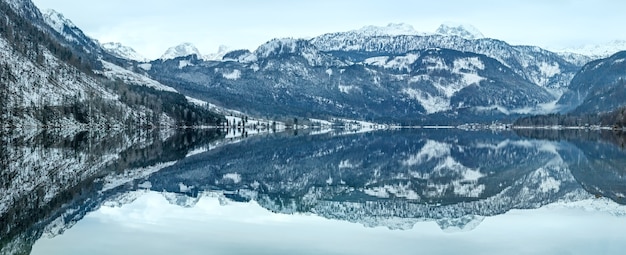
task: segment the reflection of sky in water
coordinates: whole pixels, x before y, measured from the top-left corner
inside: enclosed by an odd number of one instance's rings
[[[359,224],[326,219],[318,216],[297,214],[293,215],[274,214],[254,203],[244,203],[228,202],[228,206],[221,206],[218,197],[203,197],[192,209],[170,204],[161,194],[148,191],[132,203],[119,207],[103,207],[91,213],[62,235],[49,239],[44,237],[35,244],[32,254],[433,254],[622,254],[626,247],[626,217],[617,217],[607,212],[618,209],[623,216],[626,209],[604,199],[577,202],[573,205],[552,205],[536,210],[513,210],[503,215],[488,217],[473,230],[468,232],[444,233],[435,222],[418,223],[411,231],[390,230],[384,227],[366,228]]]

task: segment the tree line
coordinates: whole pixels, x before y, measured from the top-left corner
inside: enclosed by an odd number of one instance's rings
[[[623,106],[615,110],[608,112],[589,114],[578,114],[574,113],[564,114],[554,114],[542,115],[520,118],[513,124],[516,126],[579,126],[577,127],[598,125],[603,126],[610,126],[616,128],[622,128],[626,127],[626,106]]]

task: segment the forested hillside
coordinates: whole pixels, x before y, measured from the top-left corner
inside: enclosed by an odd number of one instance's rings
[[[68,48],[67,44],[42,29],[44,22],[34,22],[32,17],[17,12],[15,7],[4,1],[0,1],[0,74],[0,122],[2,127],[70,127],[74,128],[97,127],[134,127],[218,125],[224,121],[223,117],[208,110],[189,103],[184,96],[173,91],[158,90],[137,84],[125,84],[125,81],[116,80],[94,72],[93,58],[87,59],[83,58],[87,53],[78,51],[76,47]],[[35,9],[30,11],[36,13],[40,11]],[[30,6],[25,3],[23,8]]]

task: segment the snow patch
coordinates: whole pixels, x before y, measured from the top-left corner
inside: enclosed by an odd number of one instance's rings
[[[446,111],[451,109],[450,103],[449,99],[437,96],[431,96],[430,94],[411,88],[404,88],[401,92],[406,95],[410,98],[416,100],[421,104],[428,114],[432,114],[434,113]]]
[[[428,140],[422,148],[419,153],[401,162],[405,166],[412,166],[420,164],[426,161],[432,160],[434,158],[440,158],[450,154],[451,149],[451,145],[431,140]]]
[[[404,184],[397,184],[395,185],[385,185],[381,187],[375,187],[364,189],[363,188],[363,192],[368,195],[381,198],[388,198],[392,196],[399,198],[403,198],[411,200],[420,200],[420,196],[415,191],[410,189],[410,185],[408,184],[402,185]]]
[[[331,69],[327,69],[325,72],[329,77],[333,75],[333,70]]]
[[[120,174],[109,175],[103,178],[104,185],[103,186],[102,191],[110,190],[130,182],[134,180],[146,178],[152,174],[170,166],[175,165],[176,161],[161,163],[151,166],[141,168],[133,169],[129,169]]]
[[[236,184],[241,182],[242,178],[240,174],[236,173],[230,173],[223,175],[222,179],[227,180],[229,180]]]
[[[190,191],[193,187],[188,186],[182,183],[179,183],[179,191],[182,193],[186,193]]]
[[[455,72],[461,72],[464,70],[470,72],[475,72],[478,70],[484,70],[485,66],[483,62],[477,57],[471,57],[469,58],[464,58],[456,59],[453,63],[454,68]]]
[[[148,63],[142,63],[144,64],[139,64],[138,67],[146,71],[150,71],[152,68],[152,64]]]
[[[542,62],[539,66],[540,71],[544,77],[546,77],[550,78],[560,73],[561,73],[560,67],[558,63],[551,64],[545,63],[547,62]]]
[[[150,87],[162,91],[177,92],[175,89],[164,85],[148,77],[125,69],[112,63],[105,61],[101,61],[104,70],[102,74],[108,78],[113,80],[120,79],[126,83],[134,85]]]
[[[185,157],[190,157],[196,155],[201,154],[208,151],[208,148],[197,148],[199,149],[195,149],[191,151],[189,151]]]
[[[180,63],[179,64],[178,68],[180,69],[184,69],[182,68],[189,66],[193,66],[193,65],[190,61],[186,60],[182,60],[178,62]]]
[[[342,161],[341,161],[338,167],[340,168],[338,169],[353,169],[358,167],[360,165],[352,163],[351,164],[350,160],[344,160]]]
[[[364,64],[369,65],[379,66],[384,67],[389,59],[391,57],[385,56],[376,56],[378,57],[373,57],[365,59],[363,62]]]
[[[541,192],[546,193],[552,191],[555,193],[559,191],[560,189],[561,182],[552,177],[547,177],[549,178],[544,179],[540,185],[539,188]]]
[[[236,70],[234,70],[230,72],[223,72],[222,74],[223,78],[231,80],[236,80],[240,79],[242,74],[240,70],[234,69]]]
[[[425,68],[430,72],[434,71],[447,69],[447,66],[444,60],[441,58],[433,56],[428,56],[422,59],[422,64],[427,67]]]
[[[411,53],[404,56],[389,57],[383,56],[368,58],[363,62],[368,65],[378,66],[382,67],[386,69],[396,69],[401,71],[405,70],[409,73],[411,70],[410,65],[414,64],[421,55],[418,54]]]
[[[205,106],[209,104],[205,101],[190,97],[186,96],[187,101],[193,104],[200,106]]]
[[[341,93],[350,94],[350,92],[355,90],[359,90],[361,89],[355,86],[339,85],[338,86],[338,87]]]

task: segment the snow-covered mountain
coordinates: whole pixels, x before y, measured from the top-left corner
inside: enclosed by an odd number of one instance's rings
[[[102,48],[108,52],[109,53],[117,57],[124,59],[132,60],[140,62],[148,62],[148,59],[143,56],[135,51],[133,48],[123,45],[120,43],[116,43],[111,42],[107,43],[103,43],[101,44]]]
[[[607,58],[596,60],[585,65],[579,73],[572,80],[569,91],[561,97],[561,104],[570,105],[570,109],[576,108],[576,112],[589,114],[601,112],[607,112],[615,110],[620,107],[626,106],[626,102],[623,97],[626,93],[626,57],[626,51],[621,51]]]
[[[587,56],[591,58],[596,59],[606,58],[618,52],[622,51],[626,51],[626,40],[615,40],[610,42],[602,44],[591,44],[578,47],[561,49],[555,49],[555,51],[560,52],[573,53]]]
[[[207,61],[221,61],[225,55],[231,51],[231,50],[228,46],[222,45],[220,45],[217,52],[204,55],[202,58]]]
[[[199,57],[168,61],[154,62],[147,73],[163,83],[167,83],[181,92],[224,107],[254,114],[278,116],[290,115],[323,118],[330,116],[406,123],[486,121],[485,116],[491,116],[489,121],[513,115],[554,112],[560,107],[555,104],[560,96],[568,90],[569,83],[587,57],[572,54],[567,56],[532,46],[513,46],[498,40],[486,38],[476,29],[468,25],[442,25],[436,33],[420,33],[407,24],[391,24],[385,27],[368,26],[357,30],[322,35],[309,40],[288,38],[271,40],[251,52],[246,50],[232,51],[223,56],[229,62],[206,64]],[[196,54],[193,49],[181,49],[182,55]]]
[[[182,43],[182,44],[168,48],[166,52],[161,56],[160,60],[167,60],[174,59],[180,57],[195,56],[199,59],[206,61],[222,61],[223,57],[231,51],[231,50],[228,46],[222,45],[219,46],[217,52],[204,55],[203,56],[196,46],[191,43]]]
[[[449,34],[382,36],[366,36],[349,32],[345,32],[325,34],[311,39],[311,43],[321,51],[328,52],[366,52],[373,55],[384,55],[403,54],[410,51],[434,48],[441,48],[482,54],[495,59],[510,68],[519,75],[541,87],[550,89],[556,96],[565,91],[571,79],[580,68],[578,63],[569,62],[557,54],[534,46],[513,46],[499,40],[486,38],[470,40],[459,36],[450,35],[450,33],[474,34],[457,26],[458,31],[448,26],[442,26],[442,31]]]
[[[473,115],[478,120],[487,115],[494,116],[547,111],[541,106],[558,99],[547,87],[538,85],[518,74],[519,70],[484,55],[445,49],[408,50],[404,52],[375,51],[369,52],[345,50],[323,52],[309,40],[287,38],[271,40],[254,51],[234,51],[224,56],[232,61],[206,65],[202,60],[191,58],[168,61],[155,61],[147,72],[154,78],[170,85],[183,93],[191,93],[200,99],[229,108],[256,114],[311,116],[319,118],[330,116],[406,123],[438,121],[471,121]],[[552,66],[546,65],[536,72],[544,72],[549,77],[557,76],[560,65],[556,62]],[[469,43],[470,41],[462,38],[436,35],[437,38],[451,38]],[[557,58],[550,61],[562,61]]]
[[[184,57],[192,55],[196,55],[198,58],[202,58],[203,55],[200,52],[196,46],[191,43],[186,42],[188,43],[183,43],[179,45],[168,48],[164,54],[160,57],[161,60],[165,60],[174,59],[178,57]]]
[[[408,24],[390,24],[383,27],[367,26],[357,30],[321,35],[310,40],[292,39],[273,39],[253,52],[243,50],[230,52],[222,46],[216,54],[204,55],[191,43],[185,43],[168,49],[159,61],[139,64],[128,69],[148,75],[184,94],[231,109],[262,115],[281,116],[288,115],[326,117],[331,116],[407,123],[441,121],[463,122],[490,116],[489,122],[508,115],[552,112],[555,108],[553,103],[566,91],[570,80],[579,69],[580,62],[536,47],[526,46],[511,46],[504,42],[486,38],[475,28],[469,25],[444,24],[434,33],[420,33]],[[74,25],[57,14],[50,24],[64,24],[61,32],[72,35]],[[231,62],[205,65],[204,61],[220,60],[226,58]],[[104,50],[110,54],[127,60],[132,57],[113,53],[109,50]],[[68,35],[68,39],[81,37]],[[110,48],[120,48],[110,44]],[[111,59],[107,63],[117,63]]]
[[[75,47],[82,51],[84,51],[92,57],[98,57],[102,55],[102,49],[97,41],[84,34],[82,30],[75,25],[72,21],[68,19],[62,14],[52,9],[44,10],[43,16],[44,22],[65,39],[63,43],[70,47]]]
[[[358,36],[388,36],[411,35],[428,35],[431,33],[420,32],[414,29],[412,25],[404,23],[391,23],[386,26],[374,26],[372,25],[363,27],[363,28],[346,32],[346,33],[351,34]]]
[[[399,36],[403,35],[426,36],[438,35],[451,36],[456,36],[468,39],[480,39],[485,37],[478,29],[471,25],[467,24],[446,23],[441,25],[435,32],[424,32],[416,30],[412,25],[404,23],[391,23],[386,26],[376,26],[372,25],[366,26],[360,29],[337,33],[335,34],[346,34],[352,36],[366,37],[385,36]]]
[[[485,37],[478,29],[471,25],[467,24],[446,23],[441,25],[436,31],[437,35],[438,34],[449,36],[456,36],[471,40],[476,39],[481,39]]]

